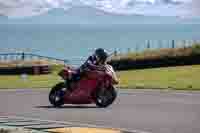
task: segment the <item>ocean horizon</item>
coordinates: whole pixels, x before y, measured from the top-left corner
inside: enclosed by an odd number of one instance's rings
[[[175,47],[182,47],[191,44],[200,40],[200,29],[196,27],[200,27],[200,24],[135,24],[129,25],[125,24],[105,25],[97,25],[57,24],[0,24],[0,53],[14,52],[18,52],[22,51],[35,54],[36,54],[74,61],[73,60],[85,59],[92,54],[95,49],[101,47],[106,49],[111,53],[116,50],[119,53],[125,53],[129,51],[142,51],[146,49],[149,44],[151,49],[164,48],[171,48],[173,39],[175,42]],[[80,64],[79,62],[74,64]]]

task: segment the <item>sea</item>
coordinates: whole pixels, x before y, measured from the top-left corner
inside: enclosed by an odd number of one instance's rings
[[[61,59],[74,60],[81,59],[83,60],[87,58],[87,56],[91,55],[96,48],[104,48],[110,53],[117,51],[118,53],[135,52],[139,52],[147,49],[147,48],[151,49],[168,48],[172,47],[173,39],[175,43],[175,47],[181,47],[195,43],[200,41],[200,24],[132,24],[96,25],[89,25],[85,24],[81,25],[75,24],[0,24],[0,53],[24,52],[38,54],[44,56],[48,56],[57,58]]]

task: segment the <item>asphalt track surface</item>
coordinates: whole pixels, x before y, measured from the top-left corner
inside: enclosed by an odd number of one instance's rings
[[[120,90],[117,99],[113,105],[107,108],[103,109],[98,108],[94,105],[87,105],[83,106],[77,105],[66,105],[62,108],[53,108],[48,101],[48,97],[49,89],[19,89],[17,90],[0,90],[0,116],[14,116],[46,120],[60,121],[69,122],[77,124],[93,125],[109,127],[116,128],[120,128],[133,131],[153,133],[200,133],[200,92],[161,91],[145,90]]]

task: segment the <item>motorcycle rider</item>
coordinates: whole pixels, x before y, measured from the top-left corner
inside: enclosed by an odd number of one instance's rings
[[[84,71],[85,70],[104,70],[104,67],[103,67],[106,63],[107,57],[108,59],[108,55],[107,51],[102,48],[97,48],[99,49],[96,49],[93,55],[88,57],[88,58],[85,62],[80,68],[80,72]]]
[[[77,69],[76,73],[72,75],[71,81],[73,82],[76,81],[80,80],[81,77],[84,72],[88,70],[94,70],[105,71],[105,67],[104,66],[106,63],[106,61],[109,55],[108,54],[106,50],[102,48],[97,48],[94,53],[93,55],[89,56],[87,60],[81,65],[79,69]]]

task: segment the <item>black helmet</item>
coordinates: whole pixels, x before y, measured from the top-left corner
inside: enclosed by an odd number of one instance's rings
[[[102,48],[98,48],[95,50],[95,54],[100,60],[101,61],[105,62],[108,57],[108,53],[106,52],[107,51]]]

